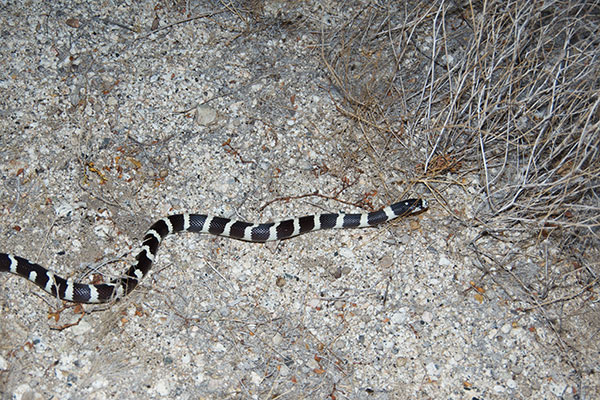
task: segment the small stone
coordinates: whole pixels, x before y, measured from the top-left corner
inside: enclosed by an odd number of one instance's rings
[[[272,340],[273,344],[277,346],[281,344],[283,340],[283,337],[278,333],[277,333],[273,336]]]
[[[108,380],[105,377],[101,376],[97,376],[95,380],[92,382],[91,386],[95,389],[100,389],[108,386],[109,384]]]
[[[204,126],[210,125],[212,123],[216,120],[217,114],[216,110],[207,105],[203,104],[204,105],[199,105],[196,109],[196,117],[195,119],[197,124]]]
[[[164,379],[162,379],[157,382],[156,381],[156,386],[154,386],[154,391],[160,395],[165,396],[169,394],[170,390],[168,381]]]
[[[314,370],[319,368],[319,364],[312,358],[310,358],[307,363],[307,365],[310,369]]]
[[[334,279],[339,279],[342,275],[342,269],[339,267],[332,267],[334,268],[330,268],[329,271],[331,275]]]
[[[212,348],[213,351],[216,352],[225,352],[226,350],[226,348],[222,345],[224,344],[219,343],[215,343]]]
[[[551,392],[558,397],[562,397],[563,396],[565,391],[566,391],[567,385],[561,382],[552,382],[550,389]]]
[[[69,18],[65,21],[67,25],[74,28],[78,28],[80,27],[80,23],[79,19],[75,18]]]
[[[431,362],[426,365],[426,371],[429,377],[434,377],[439,375],[439,370],[436,364],[432,362]]]
[[[380,261],[379,263],[382,268],[387,269],[393,266],[394,262],[391,256],[384,256]]]
[[[401,324],[406,322],[407,318],[407,309],[405,308],[401,308],[391,316],[390,321],[394,324]]]
[[[501,327],[501,331],[503,334],[507,334],[511,332],[512,328],[512,325],[510,323],[506,323]]]
[[[40,400],[44,398],[38,393],[34,391],[26,384],[20,384],[14,391],[11,398],[20,399],[25,399]]]
[[[92,328],[90,324],[84,320],[80,320],[78,324],[74,325],[71,329],[72,333],[78,336],[83,335],[89,332]]]
[[[347,248],[341,248],[338,252],[342,257],[349,258],[353,258],[354,256],[353,252],[351,249]]]
[[[438,262],[439,266],[447,267],[452,265],[452,262],[447,258],[443,255],[441,255]]]
[[[422,316],[422,320],[427,323],[428,323],[432,322],[433,318],[433,316],[431,312],[427,311],[425,311]]]
[[[251,380],[254,386],[258,386],[261,384],[262,380],[262,378],[254,371],[253,370],[250,374],[251,376]]]
[[[308,300],[308,306],[312,308],[316,308],[320,306],[321,303],[319,299],[315,298]]]

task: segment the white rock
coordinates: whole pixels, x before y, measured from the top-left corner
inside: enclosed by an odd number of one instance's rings
[[[406,322],[407,318],[407,309],[408,308],[405,307],[401,308],[390,317],[390,321],[394,324],[402,324]]]
[[[26,384],[21,384],[15,389],[11,398],[17,400],[40,400],[44,398],[38,393],[34,391]]]
[[[451,260],[450,260],[443,255],[441,255],[439,259],[438,264],[441,266],[451,266],[452,264]]]
[[[567,386],[564,383],[560,382],[552,382],[550,389],[553,394],[559,397],[563,396]]]
[[[153,388],[156,393],[162,396],[166,396],[169,394],[170,390],[170,386],[169,382],[165,379],[160,379]]]
[[[95,389],[100,389],[108,386],[108,381],[105,377],[101,376],[96,376],[96,379],[92,382],[91,386]]]
[[[71,331],[76,335],[83,335],[87,333],[91,330],[91,325],[87,322],[85,320],[81,320],[78,324],[71,327]]]
[[[319,368],[319,364],[312,358],[310,358],[307,362],[307,367],[309,367],[311,369],[315,369]]]
[[[209,125],[215,121],[217,116],[216,110],[205,104],[199,105],[196,109],[196,116],[195,120],[197,124],[205,126]]]
[[[426,366],[426,371],[429,377],[435,377],[439,375],[439,370],[436,364],[432,362],[429,362]]]
[[[223,344],[219,343],[215,343],[212,348],[213,351],[216,352],[225,352],[226,350],[226,349]]]
[[[347,248],[341,248],[338,252],[340,255],[346,258],[353,258],[354,256],[353,252],[351,249]]]
[[[433,319],[433,314],[431,312],[427,311],[425,311],[422,316],[422,320],[427,323],[430,323]]]
[[[251,380],[254,386],[258,386],[261,384],[262,380],[262,378],[254,371],[252,371],[250,375],[251,375]]]
[[[277,333],[273,336],[272,340],[273,344],[277,346],[281,344],[283,340],[283,337],[278,333]]]

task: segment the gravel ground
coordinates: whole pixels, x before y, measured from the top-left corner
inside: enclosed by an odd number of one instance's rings
[[[90,266],[106,276],[122,274],[146,228],[165,214],[187,211],[262,221],[336,210],[357,210],[332,198],[355,203],[367,198],[375,209],[405,197],[422,196],[431,201],[429,212],[374,229],[319,232],[266,246],[188,233],[165,240],[153,270],[132,295],[115,305],[62,308],[63,304],[17,276],[0,275],[0,390],[2,399],[219,398],[411,399],[578,398],[580,384],[552,341],[553,332],[533,314],[517,313],[502,287],[480,281],[483,275],[464,248],[480,231],[457,223],[423,188],[406,184],[426,153],[410,151],[421,138],[404,136],[405,147],[375,137],[368,145],[349,119],[335,109],[339,96],[319,58],[319,26],[346,17],[332,2],[266,2],[259,21],[215,1],[185,9],[187,2],[66,2],[2,3],[0,180],[1,249],[54,268],[59,274],[89,280]],[[462,183],[468,189],[447,188],[444,194],[454,212],[469,220],[475,179]],[[598,382],[586,381],[588,398],[598,394]],[[330,197],[304,196],[316,192]]]

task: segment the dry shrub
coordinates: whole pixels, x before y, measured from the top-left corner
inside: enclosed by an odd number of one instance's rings
[[[583,335],[588,344],[595,342],[599,327],[597,313],[593,311],[594,290],[598,289],[598,249],[600,240],[600,2],[579,1],[422,1],[402,2],[390,1],[344,2],[344,9],[336,10],[340,15],[352,8],[353,14],[348,18],[324,18],[326,26],[322,33],[322,55],[333,84],[341,94],[340,109],[368,128],[371,138],[399,138],[398,144],[411,147],[415,165],[420,163],[423,175],[420,179],[444,202],[440,178],[456,182],[450,175],[463,174],[479,182],[479,194],[474,196],[476,219],[461,221],[467,225],[479,225],[483,234],[473,242],[472,249],[480,267],[487,271],[493,266],[512,279],[514,289],[509,296],[526,308],[539,310],[555,331],[560,344],[563,331],[588,322],[593,328]],[[530,248],[541,257],[538,263],[525,262],[518,246],[509,254],[494,253],[492,240],[521,240],[529,234]],[[548,256],[546,238],[559,250],[557,257]],[[426,147],[426,160],[419,159],[419,147]],[[487,243],[478,242],[484,235]]]
[[[429,152],[425,165],[428,173],[439,171],[431,165],[433,161],[451,154],[460,159],[477,162],[486,196],[479,208],[479,216],[486,221],[499,216],[504,222],[527,222],[541,227],[562,227],[579,228],[576,233],[599,238],[600,210],[599,192],[600,178],[599,90],[600,86],[600,5],[583,2],[508,2],[504,1],[419,3],[405,4],[390,1],[386,4],[371,4],[362,8],[342,26],[328,32],[323,44],[326,63],[330,69],[333,83],[343,94],[348,113],[371,122],[373,127],[391,127],[397,121],[404,121],[410,132],[427,132]]]

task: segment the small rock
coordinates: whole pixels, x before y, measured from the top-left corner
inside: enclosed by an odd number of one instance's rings
[[[565,391],[566,391],[567,385],[561,382],[552,382],[550,388],[551,392],[558,397],[562,397],[563,396]]]
[[[91,325],[87,322],[85,320],[81,320],[78,324],[74,325],[71,329],[72,333],[78,336],[86,334],[87,333],[91,330]]]
[[[162,379],[158,381],[154,387],[154,391],[160,395],[162,396],[166,396],[169,394],[170,390],[170,386],[168,381],[164,379]]]
[[[341,248],[338,252],[340,255],[346,258],[350,258],[354,257],[353,251],[351,249],[347,248]]]
[[[251,380],[254,386],[258,386],[261,384],[262,380],[261,376],[256,373],[255,371],[252,371],[250,375],[251,375]]]
[[[312,358],[310,358],[307,363],[307,366],[311,369],[317,369],[319,368],[319,364]]]
[[[69,18],[65,21],[67,25],[74,28],[78,28],[80,27],[80,23],[79,19],[75,18]]]
[[[441,255],[439,259],[438,264],[441,266],[451,266],[452,264],[452,262],[447,258],[443,255]]]
[[[431,362],[426,365],[426,371],[429,377],[435,377],[439,375],[439,370],[436,364],[432,362]]]
[[[401,324],[406,322],[407,318],[407,309],[405,308],[401,308],[391,316],[390,321],[394,324]]]
[[[272,340],[273,344],[277,346],[281,344],[283,340],[283,337],[278,333],[277,333],[273,336]]]
[[[422,320],[427,323],[428,323],[432,322],[433,318],[433,316],[431,312],[427,311],[425,311],[422,316]]]
[[[209,125],[215,121],[217,116],[217,111],[207,105],[203,104],[204,105],[199,105],[196,109],[196,117],[195,119],[197,124],[205,126]]]
[[[212,348],[213,351],[216,352],[225,352],[226,350],[226,349],[223,344],[219,343],[215,343]]]

